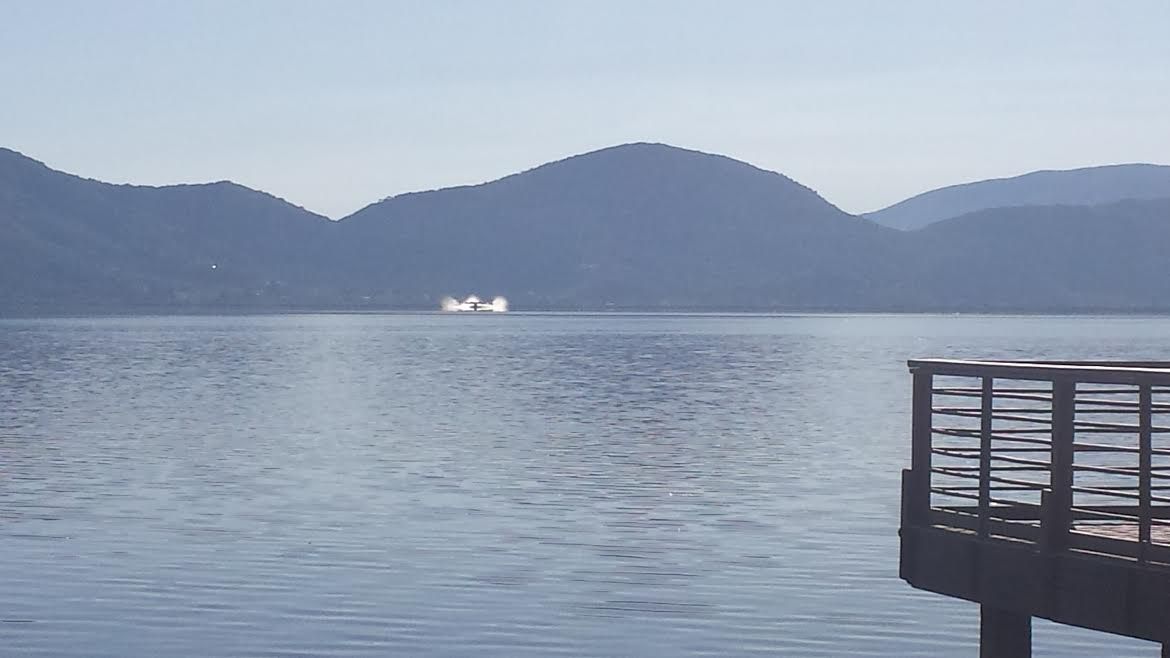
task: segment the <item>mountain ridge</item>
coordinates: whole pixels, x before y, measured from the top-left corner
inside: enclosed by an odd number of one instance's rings
[[[154,185],[134,183],[116,183],[97,178],[84,176],[55,168],[40,160],[14,149],[0,146],[0,166],[4,165],[6,161],[51,175],[68,177],[82,182],[115,188],[137,190],[167,190],[189,188],[231,188],[259,194],[317,216],[324,220],[335,221],[330,218],[268,191],[250,187],[241,183],[227,179],[205,181],[183,182]],[[0,168],[0,174],[5,173]]]
[[[798,186],[819,197],[827,203],[832,204],[815,190],[779,172],[762,168],[747,162],[738,160],[725,155],[677,146],[661,142],[639,141],[609,146],[571,155],[539,164],[526,169],[481,182],[455,185],[444,187],[408,191],[383,197],[337,220],[342,221],[381,203],[403,198],[440,192],[464,191],[477,189],[499,183],[505,183],[531,175],[540,175],[560,168],[619,153],[634,151],[653,151],[666,152],[687,157],[707,158],[751,169],[763,174],[776,176],[791,184]]]
[[[265,192],[227,181],[151,186],[106,183],[61,172],[8,149],[0,157],[0,311],[21,308],[281,309],[286,308],[355,309],[436,308],[442,296],[472,293],[507,295],[517,309],[602,309],[607,308],[785,310],[1097,310],[1170,309],[1170,289],[1161,288],[1154,273],[1170,267],[1154,246],[1169,242],[1170,205],[1138,202],[1087,210],[1079,206],[985,209],[906,233],[842,211],[812,189],[784,175],[724,156],[642,141],[575,155],[482,183],[391,195],[335,222]],[[1042,256],[1055,244],[1045,231],[1085,235],[1090,244],[1060,243],[1067,257]],[[1100,286],[1077,273],[1077,260],[1105,270]],[[1129,256],[1103,259],[1092,248],[1101,244]],[[1110,236],[1112,218],[1133,236]],[[1139,272],[1152,281],[1134,282],[1126,272]]]
[[[744,281],[768,276],[763,263],[782,254],[808,268],[820,267],[806,254],[792,252],[792,243],[806,243],[811,250],[827,248],[804,235],[814,227],[828,235],[845,235],[856,246],[861,236],[890,231],[844,213],[809,189],[784,176],[724,157],[655,144],[632,144],[596,151],[550,163],[482,185],[393,197],[370,206],[338,222],[358,236],[349,262],[372,264],[380,251],[391,264],[383,268],[365,267],[356,278],[391,290],[410,280],[414,292],[401,300],[419,304],[439,293],[428,286],[452,287],[465,280],[479,280],[522,292],[514,294],[521,302],[544,306],[586,297],[630,297],[617,291],[619,278],[630,288],[649,285],[665,288],[667,278],[711,296],[732,294],[713,267],[734,249],[742,256],[725,267],[739,271]],[[526,281],[543,278],[545,290],[525,292]],[[736,235],[754,235],[747,245],[734,245]],[[656,301],[672,304],[679,301],[677,292]]]
[[[1101,205],[1129,199],[1170,198],[1170,166],[1148,163],[1125,163],[1065,169],[1044,169],[1013,176],[960,183],[926,191],[879,210],[863,214],[866,218],[881,224],[902,230],[915,230],[939,221],[985,209],[1022,206],[1071,205]]]

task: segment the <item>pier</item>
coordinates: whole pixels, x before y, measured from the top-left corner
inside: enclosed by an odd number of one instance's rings
[[[900,576],[916,588],[975,602],[981,605],[980,657],[1019,658],[1031,656],[1032,617],[1161,643],[1162,658],[1170,658],[1170,362],[1004,362],[925,359],[908,361],[913,378],[911,468],[903,471]]]

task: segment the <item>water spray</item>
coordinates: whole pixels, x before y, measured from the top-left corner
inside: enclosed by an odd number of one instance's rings
[[[460,312],[464,311],[481,312],[506,312],[508,309],[508,302],[506,298],[502,296],[497,296],[490,302],[483,301],[475,295],[471,295],[461,301],[451,296],[443,297],[440,303],[441,310],[447,312]]]

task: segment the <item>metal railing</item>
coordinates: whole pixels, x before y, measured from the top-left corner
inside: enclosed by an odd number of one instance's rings
[[[1170,363],[1004,362],[925,359],[908,362],[914,381],[911,469],[904,473],[903,523],[950,528],[980,537],[1035,543],[1042,550],[1086,551],[1143,561],[1170,563]]]

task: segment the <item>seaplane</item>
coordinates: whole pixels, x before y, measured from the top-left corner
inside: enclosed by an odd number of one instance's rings
[[[444,298],[441,305],[442,311],[457,312],[503,312],[507,311],[507,300],[501,296],[496,297],[490,302],[482,300],[474,295],[472,295],[461,301],[455,299],[450,297]]]

